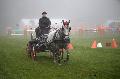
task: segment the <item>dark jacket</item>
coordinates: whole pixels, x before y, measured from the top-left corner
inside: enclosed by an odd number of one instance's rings
[[[50,19],[46,17],[43,17],[39,19],[39,26],[41,29],[48,28],[51,24],[51,23]]]

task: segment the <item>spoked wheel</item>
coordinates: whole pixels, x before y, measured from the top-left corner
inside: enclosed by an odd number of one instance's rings
[[[36,58],[36,54],[34,46],[32,47],[31,56],[32,60],[35,60]]]
[[[26,50],[28,58],[29,57],[31,57],[31,47],[29,43],[28,42]]]
[[[36,58],[36,54],[34,45],[32,45],[29,43],[28,42],[26,50],[28,57],[29,57],[33,60],[37,59]]]

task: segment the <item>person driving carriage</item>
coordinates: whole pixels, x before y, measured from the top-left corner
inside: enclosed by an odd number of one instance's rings
[[[48,34],[50,29],[51,22],[49,18],[47,16],[47,12],[43,12],[42,14],[42,18],[39,19],[39,26],[35,29],[36,35],[37,38],[44,34]]]

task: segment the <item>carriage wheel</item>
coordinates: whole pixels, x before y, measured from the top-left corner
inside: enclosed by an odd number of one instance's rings
[[[34,46],[32,48],[31,56],[32,60],[35,60],[36,58],[36,54]]]
[[[29,43],[28,42],[26,50],[28,57],[31,57],[31,48]]]

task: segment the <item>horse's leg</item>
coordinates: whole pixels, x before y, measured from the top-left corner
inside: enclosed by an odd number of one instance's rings
[[[60,64],[61,56],[59,49],[58,51],[56,51],[53,53],[54,63],[56,63]]]
[[[55,64],[55,53],[53,51],[53,61]]]
[[[55,43],[55,49],[54,47],[53,55],[54,63],[58,63],[60,66],[61,58],[61,51],[60,53],[59,48]]]
[[[61,57],[61,61],[63,59],[64,53],[64,49],[59,49]]]
[[[67,62],[69,60],[69,56],[70,54],[68,49],[65,49],[65,53],[67,53],[66,57],[64,61],[65,62]]]
[[[61,64],[61,55],[62,51],[58,50],[57,55],[57,61],[60,66]]]
[[[66,50],[67,52],[67,56],[66,61],[70,60],[69,59],[69,56],[70,54],[68,49]]]
[[[57,53],[53,52],[53,62],[56,63],[56,54]]]
[[[60,65],[61,59],[61,55],[59,51],[58,56],[58,62]]]
[[[53,57],[53,54],[50,50],[49,52],[49,56],[50,58]]]

